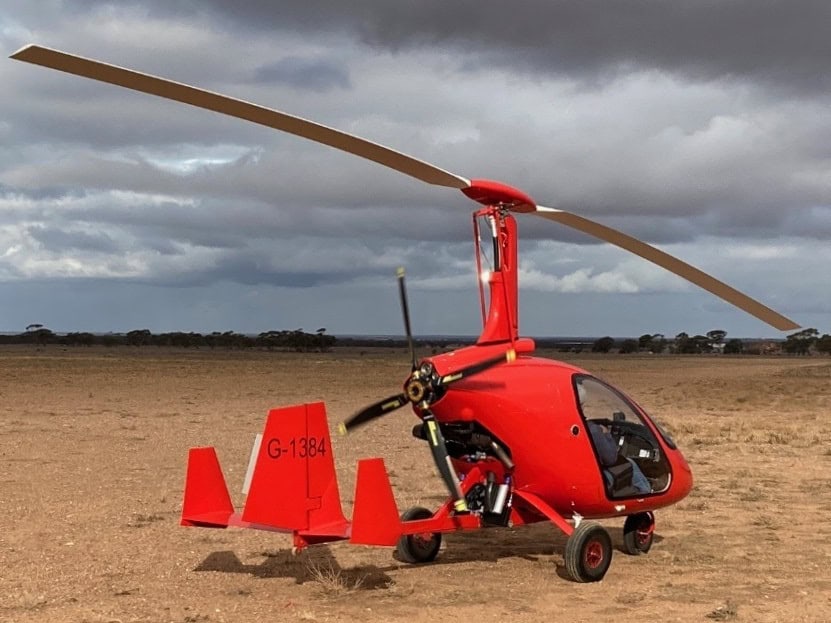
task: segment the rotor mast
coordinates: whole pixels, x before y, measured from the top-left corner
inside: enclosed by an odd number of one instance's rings
[[[465,195],[487,206],[474,212],[474,235],[483,319],[483,330],[477,341],[478,345],[506,342],[515,343],[518,338],[518,281],[517,224],[511,212],[530,212],[536,209],[535,202],[529,196],[510,186],[489,180],[472,180],[470,187],[462,190]],[[493,244],[493,267],[487,274],[483,273],[481,262],[481,246],[478,218],[485,218],[488,222]],[[488,309],[486,315],[484,288],[485,277],[489,288]]]
[[[518,294],[517,271],[517,230],[516,219],[500,206],[489,206],[474,212],[475,241],[481,306],[482,304],[483,328],[477,344],[488,344],[508,341],[514,343],[518,338]],[[479,234],[479,218],[485,218],[493,245],[493,266],[488,269],[482,269],[481,256],[481,240]],[[485,312],[485,281],[489,289],[487,314]]]

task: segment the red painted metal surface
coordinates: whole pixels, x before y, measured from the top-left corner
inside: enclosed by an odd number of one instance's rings
[[[271,410],[268,415],[242,520],[246,522],[315,535],[325,526],[334,534],[339,534],[346,521],[342,512],[324,404],[320,403]]]
[[[575,513],[588,518],[610,517],[650,511],[675,503],[687,495],[692,485],[692,474],[681,453],[666,445],[656,427],[641,409],[641,416],[655,435],[671,467],[672,479],[666,491],[639,497],[610,500],[604,492],[603,477],[576,402],[572,382],[573,375],[587,375],[584,370],[567,364],[525,355],[512,363],[504,363],[452,386],[431,409],[439,421],[474,421],[486,428],[510,450],[515,466],[512,472],[515,501],[510,514],[512,525],[548,520],[568,535],[573,529],[568,521]],[[382,459],[366,459],[359,463],[352,524],[343,518],[323,405],[319,403],[270,411],[243,516],[235,514],[213,448],[191,449],[181,524],[208,527],[232,526],[293,532],[295,547],[346,539],[356,544],[393,545],[401,535],[482,528],[479,515],[454,515],[449,500],[430,519],[401,522]],[[496,459],[471,463],[455,461],[465,493],[491,470],[501,482],[507,473]],[[473,346],[433,358],[435,364],[450,367],[488,358],[505,345]],[[283,456],[291,451],[290,440],[302,435],[322,437],[325,451],[322,457]],[[533,342],[521,340],[516,344],[526,350],[533,348]]]
[[[306,404],[306,463],[308,478],[309,534],[342,534],[342,529],[347,523],[342,510],[337,477],[334,466],[334,460],[324,402]],[[301,442],[296,451],[300,454],[303,450]]]
[[[470,181],[470,186],[461,190],[468,198],[487,206],[496,206],[503,207],[512,211],[521,213],[534,212],[537,203],[529,196],[518,189],[503,183],[484,179],[475,179]]]
[[[213,447],[190,448],[187,468],[186,481],[180,525],[225,528],[234,510],[220,466],[216,452]]]
[[[359,460],[356,483],[351,535],[350,542],[356,544],[394,546],[401,535],[401,521],[387,473],[382,458]]]
[[[509,214],[504,214],[499,208],[489,207],[476,212],[476,216],[487,218],[495,225],[497,236],[496,242],[498,249],[498,267],[488,273],[488,282],[490,303],[482,332],[477,341],[478,345],[518,340],[518,312],[517,271],[518,267],[517,248],[517,227],[515,219]],[[476,238],[476,256],[480,258],[480,242]],[[483,283],[480,277],[480,298],[484,298],[482,293]]]
[[[439,423],[472,423],[484,430],[509,454],[514,466],[505,465],[497,459],[453,460],[464,492],[483,482],[487,473],[499,484],[510,478],[513,498],[509,516],[513,526],[548,520],[567,535],[574,531],[569,520],[576,517],[602,518],[654,511],[679,501],[692,489],[692,473],[679,449],[671,448],[642,408],[621,394],[652,434],[668,467],[669,483],[662,492],[615,499],[608,498],[601,467],[577,403],[574,387],[575,376],[590,376],[586,371],[568,364],[534,356],[534,340],[518,337],[517,246],[516,222],[508,212],[532,209],[534,201],[516,189],[494,182],[477,180],[464,193],[489,206],[475,213],[495,226],[499,262],[488,278],[489,304],[482,333],[475,345],[427,358],[439,375],[450,374],[515,350],[517,357],[447,386],[429,407]],[[403,535],[483,528],[480,514],[455,514],[450,499],[429,518],[402,523],[382,459],[369,459],[359,462],[353,519],[350,524],[342,514],[324,406],[320,403],[270,411],[243,515],[234,514],[213,449],[191,450],[182,524],[221,527],[229,525],[262,529],[292,531],[295,547],[349,538],[353,544],[392,545]]]
[[[520,490],[515,490],[515,496],[531,508],[537,511],[548,519],[553,523],[565,534],[569,536],[572,534],[574,529],[572,525],[568,523],[564,517],[550,506],[542,499],[529,491]]]
[[[522,356],[512,363],[502,364],[452,386],[431,409],[439,422],[474,421],[486,428],[509,449],[516,466],[513,472],[514,488],[537,495],[560,514],[569,518],[575,512],[586,517],[608,517],[652,510],[675,503],[687,495],[692,487],[692,474],[681,452],[666,445],[654,424],[637,404],[633,403],[658,441],[661,451],[668,461],[672,475],[670,485],[664,492],[633,498],[611,500],[606,496],[602,473],[578,408],[572,381],[574,375],[589,375],[586,371],[571,365],[542,358]],[[484,347],[473,347],[474,351],[466,351],[465,358],[476,359],[475,349]],[[456,462],[457,468],[464,472],[465,463]],[[440,356],[448,360],[452,354]]]

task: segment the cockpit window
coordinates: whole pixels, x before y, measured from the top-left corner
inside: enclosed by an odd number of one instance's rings
[[[652,416],[652,421],[655,425],[667,446],[673,449],[677,449],[674,439],[664,426],[653,417]]]
[[[580,408],[585,420],[609,420],[609,424],[616,421],[624,421],[641,424],[640,418],[629,404],[620,396],[598,380],[590,377],[584,377],[576,380],[576,389]]]
[[[608,496],[612,498],[639,497],[666,490],[670,480],[669,464],[656,437],[644,421],[638,411],[624,396],[596,378],[584,375],[574,375],[575,398],[579,410],[583,417],[603,475]]]

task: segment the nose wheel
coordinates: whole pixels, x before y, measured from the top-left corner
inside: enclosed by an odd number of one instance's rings
[[[577,582],[593,582],[601,580],[605,575],[611,563],[612,551],[611,539],[607,531],[598,523],[589,521],[582,521],[567,540],[564,555],[566,572],[570,578]]]
[[[626,553],[630,555],[638,555],[647,553],[651,547],[653,542],[655,523],[654,513],[650,512],[646,512],[628,516],[625,521],[623,532],[623,548]]]

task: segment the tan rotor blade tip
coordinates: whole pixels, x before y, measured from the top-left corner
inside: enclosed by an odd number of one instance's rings
[[[669,271],[706,290],[725,301],[741,309],[777,329],[783,331],[798,329],[800,325],[754,299],[695,267],[667,253],[624,233],[576,214],[562,210],[538,206],[534,214],[552,221],[560,223],[631,252]]]

